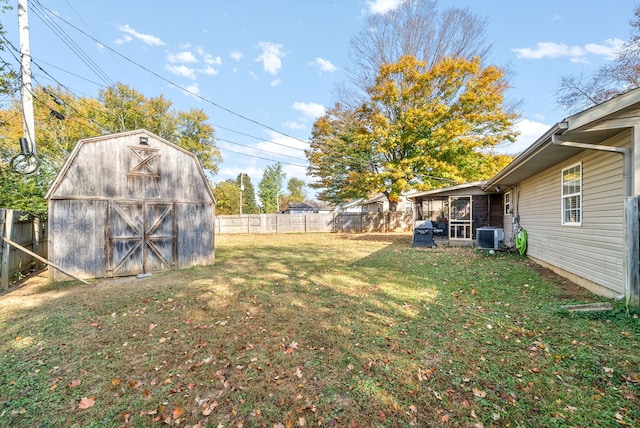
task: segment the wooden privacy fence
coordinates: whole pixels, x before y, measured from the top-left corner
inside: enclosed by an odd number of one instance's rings
[[[7,290],[10,279],[28,271],[32,268],[33,264],[38,262],[36,258],[18,249],[6,242],[5,238],[46,259],[47,255],[47,223],[31,217],[26,212],[8,209],[0,209],[0,290]]]
[[[413,226],[413,212],[387,212],[383,213],[339,213],[281,214],[229,215],[215,216],[215,233],[220,235],[225,234],[267,234],[337,232],[353,233],[374,232],[390,232],[411,231]]]

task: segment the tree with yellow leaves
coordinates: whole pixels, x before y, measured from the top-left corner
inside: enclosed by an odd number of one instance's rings
[[[516,136],[513,126],[516,115],[504,109],[504,92],[508,87],[501,69],[494,66],[483,66],[479,58],[471,59],[444,57],[431,67],[411,56],[404,56],[396,63],[382,65],[374,85],[368,88],[368,100],[353,111],[338,105],[317,120],[313,129],[310,148],[306,153],[310,163],[309,174],[318,179],[311,186],[321,189],[318,198],[335,203],[379,193],[387,195],[393,211],[401,194],[413,189],[424,190],[440,187],[447,184],[469,182],[488,178],[505,166],[511,159],[507,156],[495,154],[492,149],[503,142],[514,141]]]

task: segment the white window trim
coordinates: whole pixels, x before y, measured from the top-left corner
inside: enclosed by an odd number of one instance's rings
[[[513,204],[512,197],[512,191],[510,190],[504,193],[504,214],[507,215],[512,214],[512,202]],[[507,203],[507,199],[508,197],[508,201]]]
[[[561,174],[561,183],[560,181],[561,189],[561,225],[566,226],[582,226],[583,214],[583,174],[582,161],[562,169]],[[564,173],[569,170],[574,168],[578,165],[580,173],[580,192],[564,195]],[[580,202],[579,213],[580,221],[576,222],[571,222],[565,221],[565,199],[574,196],[579,196]]]

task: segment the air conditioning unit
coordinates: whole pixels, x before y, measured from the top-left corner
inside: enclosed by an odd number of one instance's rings
[[[491,227],[476,228],[476,235],[477,247],[478,249],[497,250],[504,248],[504,232],[503,228]]]

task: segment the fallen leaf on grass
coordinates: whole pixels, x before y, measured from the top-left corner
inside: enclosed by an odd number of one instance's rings
[[[149,324],[149,330],[153,330],[156,326],[157,328],[157,324],[153,323]]]
[[[484,398],[486,397],[487,393],[484,391],[480,390],[476,388],[473,388],[473,393],[475,397]]]
[[[94,406],[95,402],[95,401],[94,397],[83,397],[80,401],[78,405],[78,409],[84,410]]]
[[[68,388],[72,388],[80,385],[81,384],[81,380],[72,380],[67,386]]]
[[[173,419],[179,419],[182,414],[184,414],[185,410],[177,407],[173,409],[172,415]]]

